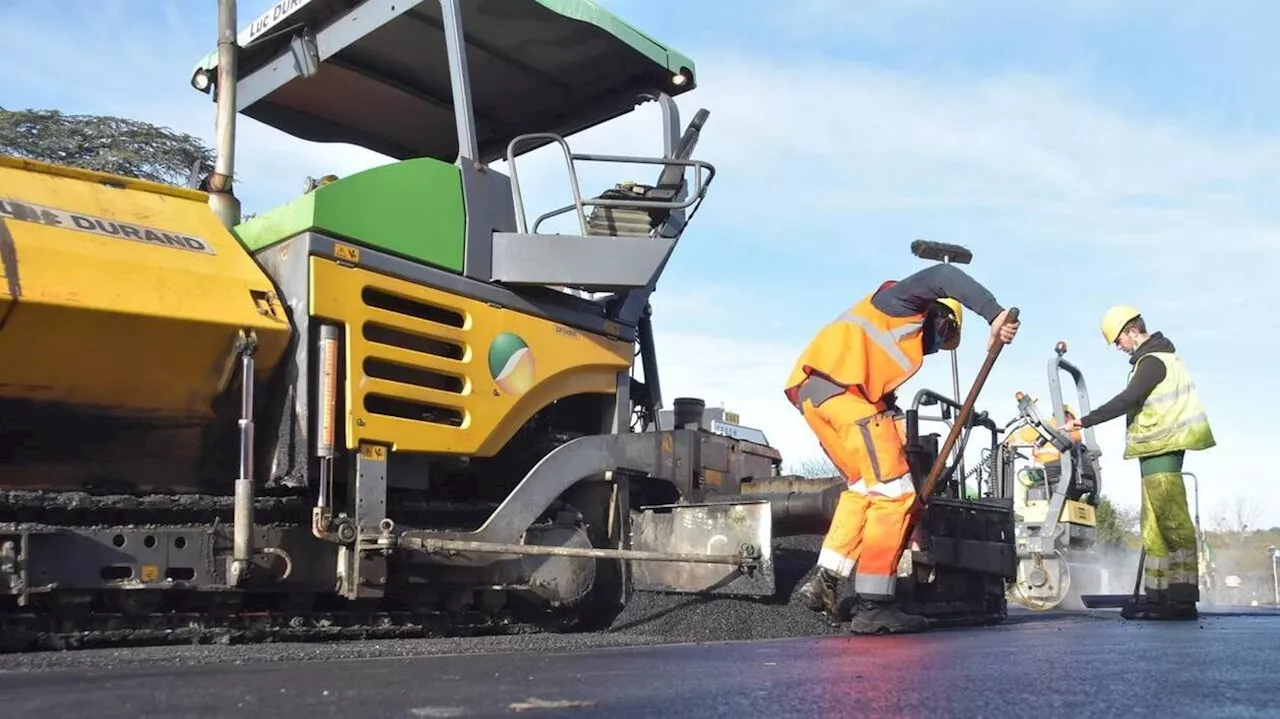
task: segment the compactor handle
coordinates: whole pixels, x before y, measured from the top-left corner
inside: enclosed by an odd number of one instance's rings
[[[1036,430],[1060,452],[1068,452],[1075,443],[1069,434],[1060,431],[1047,423],[1034,408],[1031,398],[1022,392],[1017,392],[1016,397],[1020,414],[1024,417],[1032,428]]]
[[[938,482],[948,457],[952,451],[961,431],[967,426],[976,400],[1004,346],[1004,342],[997,342],[989,352],[953,424],[943,445],[938,452],[937,458],[919,492],[920,500],[926,504]],[[1019,310],[1016,306],[1008,310],[1005,323],[1012,323],[1018,320]]]

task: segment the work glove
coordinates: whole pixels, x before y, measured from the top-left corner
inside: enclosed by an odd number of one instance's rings
[[[897,404],[896,392],[888,392],[882,396],[882,402],[887,412],[894,413],[899,413],[901,411]]]

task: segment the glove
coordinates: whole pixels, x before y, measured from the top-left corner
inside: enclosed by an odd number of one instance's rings
[[[894,413],[900,413],[901,409],[898,407],[896,393],[891,391],[883,395],[881,400],[884,406],[886,411]]]

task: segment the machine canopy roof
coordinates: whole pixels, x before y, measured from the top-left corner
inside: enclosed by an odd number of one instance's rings
[[[238,111],[306,141],[351,143],[398,159],[428,156],[452,162],[457,155],[458,136],[440,0],[281,0],[239,33]],[[460,0],[480,161],[501,159],[511,138],[529,132],[575,133],[632,110],[643,92],[663,91],[673,96],[695,87],[694,63],[589,0]],[[299,32],[314,36],[317,57],[300,51]],[[197,67],[195,72],[215,70],[218,56],[213,51]],[[519,150],[524,153],[542,143],[529,142]],[[314,74],[304,77],[306,65],[316,65]]]

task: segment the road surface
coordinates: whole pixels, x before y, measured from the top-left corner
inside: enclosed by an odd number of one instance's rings
[[[1116,612],[1097,611],[1077,614],[1013,614],[1003,626],[892,637],[827,636],[756,641],[619,646],[645,641],[643,636],[511,637],[480,641],[425,640],[296,646],[182,647],[3,656],[0,686],[6,717],[302,717],[643,716],[666,717],[784,717],[867,716],[920,717],[1202,717],[1280,716],[1280,615],[1206,615],[1196,622],[1124,622]]]

